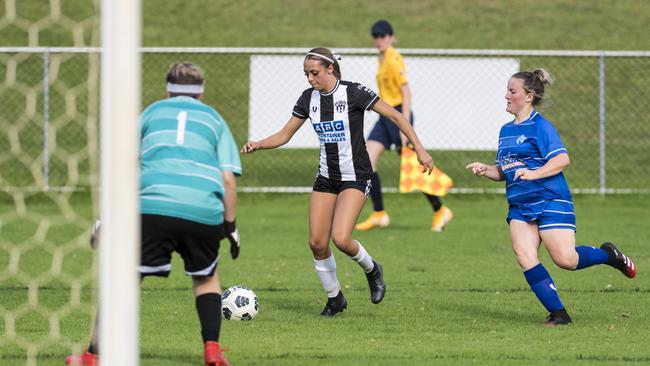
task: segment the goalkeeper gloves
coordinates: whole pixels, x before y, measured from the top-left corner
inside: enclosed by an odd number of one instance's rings
[[[233,222],[224,221],[224,229],[226,238],[230,241],[230,250],[233,260],[239,256],[240,246],[240,239],[238,231],[236,227],[236,220],[231,221]]]

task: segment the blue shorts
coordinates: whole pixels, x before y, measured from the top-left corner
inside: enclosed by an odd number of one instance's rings
[[[557,199],[545,200],[524,205],[510,205],[507,220],[508,223],[514,219],[526,222],[536,221],[540,231],[552,229],[571,229],[576,232],[576,222],[573,203],[571,200]]]
[[[380,115],[380,117],[371,131],[367,139],[379,142],[383,144],[386,150],[390,150],[391,145],[395,145],[396,149],[400,152],[402,143],[400,136],[400,130],[392,121],[385,117]],[[403,108],[399,105],[394,108],[401,113]],[[413,126],[414,118],[413,114],[411,111],[410,121]]]

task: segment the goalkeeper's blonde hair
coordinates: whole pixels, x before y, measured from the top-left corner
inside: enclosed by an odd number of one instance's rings
[[[192,62],[185,61],[183,62],[178,62],[171,65],[166,76],[166,80],[168,83],[184,85],[204,85],[204,73],[200,67]],[[173,94],[177,96],[182,94]]]

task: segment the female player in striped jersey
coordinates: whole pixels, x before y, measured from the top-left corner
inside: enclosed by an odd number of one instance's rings
[[[578,270],[598,264],[607,264],[619,270],[630,279],[636,276],[636,269],[632,261],[610,242],[606,242],[598,248],[587,246],[575,246],[575,223],[574,204],[563,171],[570,163],[568,152],[564,146],[555,127],[535,109],[543,101],[546,85],[550,83],[550,76],[545,70],[525,71],[514,74],[509,80],[505,97],[507,102],[506,111],[514,115],[515,119],[501,127],[495,166],[477,162],[466,165],[476,175],[496,181],[506,181],[506,194],[509,205],[507,220],[513,248],[517,259],[532,290],[549,313],[546,325],[569,324],[571,319],[560,300],[555,286],[549,274],[538,258],[538,249],[542,241],[556,265],[567,270]]]
[[[377,79],[380,98],[403,114],[407,120],[413,123],[413,114],[411,108],[411,93],[405,73],[405,68],[403,58],[393,46],[395,38],[392,26],[386,20],[379,20],[371,27],[371,33],[375,47],[380,51],[379,64]],[[397,152],[401,153],[401,148],[408,140],[388,118],[381,115],[368,137],[367,148],[373,169],[370,194],[373,204],[373,211],[367,219],[356,226],[357,230],[365,231],[378,227],[386,227],[391,220],[384,207],[380,181],[377,171],[377,166],[379,159],[385,150],[390,150],[392,145],[395,145]],[[453,217],[452,211],[447,206],[443,205],[440,197],[424,193],[433,210],[431,230],[439,233]]]
[[[373,92],[360,84],[341,80],[341,72],[337,58],[328,48],[315,48],[308,52],[304,59],[304,72],[311,87],[303,92],[293,109],[292,117],[280,131],[260,141],[248,141],[241,150],[246,154],[262,149],[272,149],[286,144],[308,118],[320,141],[320,166],[311,197],[309,215],[310,233],[309,244],[312,251],[317,274],[329,299],[320,315],[332,316],[346,308],[347,304],[337,279],[335,259],[329,247],[330,238],[336,247],[358,263],[366,274],[370,289],[372,303],[377,304],[383,299],[385,292],[382,267],[373,259],[359,242],[352,239],[352,232],[369,190],[372,170],[363,135],[363,124],[364,112],[371,109],[391,120],[413,143],[420,162],[425,170],[431,171],[433,167],[432,159],[423,147],[411,126],[403,115],[382,100]]]

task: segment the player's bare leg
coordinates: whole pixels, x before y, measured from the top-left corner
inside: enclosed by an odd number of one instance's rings
[[[541,241],[539,229],[536,222],[526,222],[518,220],[511,220],[509,225],[513,251],[514,251],[518,262],[524,272],[524,275],[531,289],[549,313],[545,324],[550,326],[567,324],[571,323],[571,319],[559,298],[555,284],[545,268],[538,258],[538,251]]]
[[[546,247],[554,261],[559,267],[570,270],[578,270],[595,265],[606,264],[615,268],[622,272],[627,278],[634,278],[636,275],[636,268],[631,259],[624,254],[612,242],[605,242],[598,248],[586,245],[575,247],[575,232],[570,229],[552,229],[539,232]]]
[[[578,264],[579,257],[575,247],[575,232],[571,229],[551,229],[540,231],[539,233],[543,243],[555,264],[561,268],[569,270],[574,270]]]
[[[206,366],[229,366],[230,364],[223,354],[223,350],[219,343],[219,337],[221,321],[221,289],[218,272],[216,270],[212,276],[192,276],[193,287],[195,295],[196,308],[200,320],[202,337],[204,342],[204,357]]]
[[[337,199],[337,195],[332,193],[316,192],[312,192],[310,201],[309,216],[309,228],[310,232],[309,245],[315,260],[323,260],[331,256],[331,252],[329,247],[329,243],[331,235],[332,222],[334,214],[334,210]]]
[[[312,249],[314,263],[317,275],[327,295],[328,299],[324,309],[320,314],[324,316],[332,316],[344,310],[347,306],[347,302],[341,291],[340,286],[336,274],[336,264],[335,259],[329,247],[329,243],[331,235],[332,222],[337,195],[332,193],[316,192],[312,192],[310,201],[309,218],[310,235],[309,244],[311,251]]]
[[[337,248],[357,262],[366,274],[371,294],[371,301],[375,304],[381,302],[385,294],[386,288],[383,278],[383,267],[372,259],[372,258],[358,241],[352,239],[352,231],[357,218],[360,213],[366,198],[364,193],[356,189],[347,189],[339,194],[336,205],[332,227],[332,239]]]
[[[354,223],[359,215],[366,199],[364,192],[357,189],[346,189],[339,194],[336,203],[332,225],[332,239],[337,248],[349,256],[352,257],[358,254],[360,246],[356,241],[352,239],[352,232],[354,227]],[[371,264],[367,270],[373,269]]]
[[[196,297],[197,297],[206,293],[217,293],[221,294],[222,290],[220,284],[218,272],[216,269],[213,276],[192,276],[193,289]]]
[[[383,198],[379,177],[377,174],[377,165],[379,160],[385,149],[384,145],[377,141],[369,140],[366,146],[371,162],[373,173],[373,183],[370,194],[374,204],[373,212],[371,214],[366,220],[356,225],[355,229],[361,231],[366,231],[378,227],[384,227],[388,226],[390,222],[390,218],[386,211],[383,208]]]
[[[515,254],[517,262],[524,272],[539,264],[538,251],[541,241],[537,225],[533,223],[529,223],[517,220],[511,220],[509,226],[510,236],[512,244],[512,248]]]

